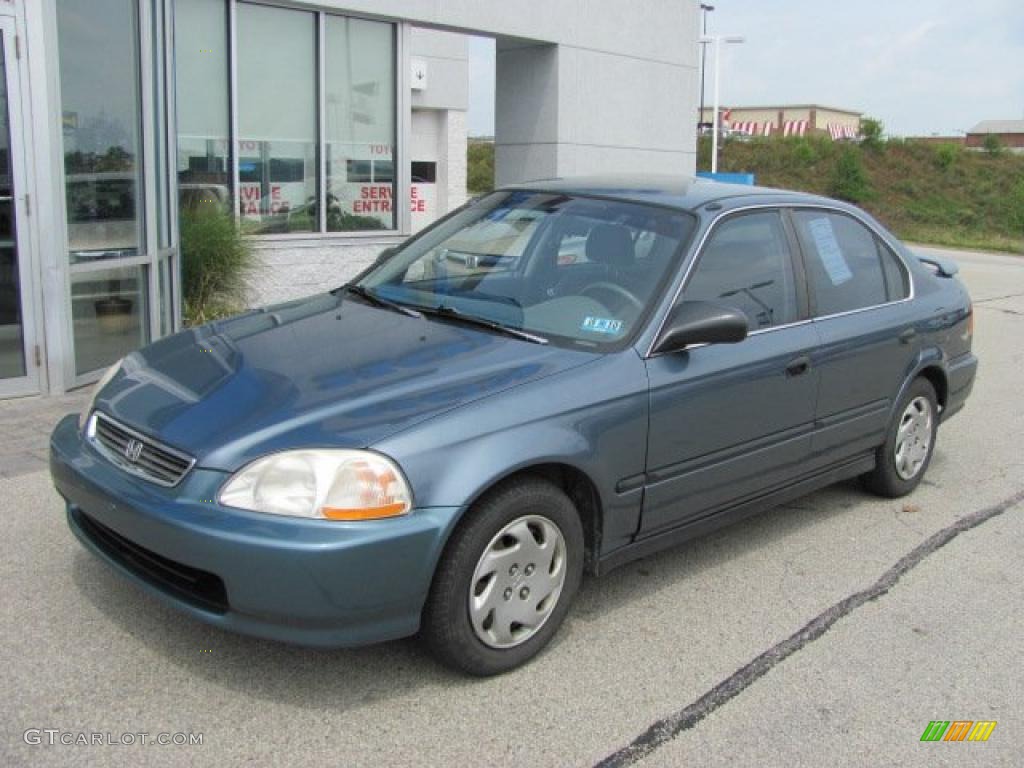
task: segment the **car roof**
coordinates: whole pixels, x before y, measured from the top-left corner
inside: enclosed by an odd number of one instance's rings
[[[827,203],[834,206],[837,201],[806,193],[749,185],[726,183],[696,177],[681,175],[644,174],[640,175],[612,175],[568,177],[533,181],[504,186],[500,188],[597,196],[635,202],[655,204],[693,211],[711,202],[726,204],[733,201],[740,203]]]

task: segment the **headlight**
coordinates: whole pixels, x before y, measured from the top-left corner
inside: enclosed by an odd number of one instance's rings
[[[89,415],[92,411],[94,407],[96,398],[100,392],[113,378],[121,367],[123,362],[123,358],[106,370],[90,392],[89,398],[83,410],[79,415],[79,426],[80,430],[84,430]]]
[[[397,465],[385,457],[375,453],[357,450],[324,450],[289,450],[262,458],[239,470],[222,488],[218,500],[223,505],[260,512],[308,518],[346,521],[379,519],[404,515],[412,508],[411,492]]]

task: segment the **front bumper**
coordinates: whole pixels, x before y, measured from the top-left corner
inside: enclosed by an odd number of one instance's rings
[[[223,507],[216,503],[216,494],[228,476],[223,472],[193,468],[177,488],[164,488],[133,477],[109,463],[81,438],[74,415],[61,420],[51,438],[50,463],[54,485],[66,502],[69,526],[87,548],[147,590],[198,619],[238,632],[281,641],[324,647],[353,646],[415,634],[437,561],[459,513],[456,507],[418,509],[403,517],[388,520],[345,523],[279,517]]]

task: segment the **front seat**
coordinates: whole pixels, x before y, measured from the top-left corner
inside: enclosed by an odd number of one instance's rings
[[[594,226],[589,232],[585,246],[585,254],[588,262],[602,264],[606,267],[607,280],[618,282],[621,275],[635,264],[635,249],[630,230],[621,224],[604,223]]]

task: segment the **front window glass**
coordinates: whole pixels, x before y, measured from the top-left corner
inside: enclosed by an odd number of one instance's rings
[[[140,105],[137,5],[135,0],[58,0],[57,9],[59,64],[70,263],[93,262],[99,259],[136,256],[140,251],[142,236]]]
[[[739,309],[747,315],[751,331],[789,323],[799,318],[792,262],[788,243],[779,212],[771,212],[740,215],[727,220],[715,229],[702,252],[683,293],[683,299],[690,301],[700,300],[715,302]]]
[[[237,23],[238,54],[239,200],[243,230],[250,233],[277,233],[318,230],[317,133],[316,15],[310,12],[243,3],[239,3]]]
[[[599,348],[628,339],[640,327],[676,261],[677,254],[694,227],[690,214],[637,204],[525,191],[494,193],[417,238],[360,282],[362,286],[391,301],[428,309],[447,308],[511,328],[531,332],[557,342]]]

